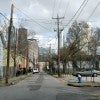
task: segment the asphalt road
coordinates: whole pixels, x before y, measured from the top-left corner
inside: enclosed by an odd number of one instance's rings
[[[19,82],[18,84],[9,86],[7,87],[1,87],[0,90],[0,100],[100,100],[100,98],[97,96],[93,95],[91,91],[95,90],[94,89],[93,87],[91,88],[84,88],[72,87],[68,86],[62,82],[57,79],[52,77],[53,76],[47,75],[48,74],[42,72],[42,73],[31,75],[33,76],[29,77],[24,80]]]

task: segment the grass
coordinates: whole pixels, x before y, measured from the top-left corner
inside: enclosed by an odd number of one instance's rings
[[[31,75],[31,73],[28,73],[28,74],[17,76],[19,77],[13,77],[8,79],[8,84],[5,84],[5,79],[1,79],[0,82],[0,87],[5,86],[13,85],[17,83],[22,80]]]

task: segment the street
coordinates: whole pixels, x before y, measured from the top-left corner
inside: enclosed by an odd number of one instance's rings
[[[84,88],[72,87],[68,86],[59,80],[43,72],[42,72],[38,74],[34,74],[30,77],[26,78],[26,79],[21,81],[15,85],[13,85],[6,87],[0,87],[0,100],[100,100],[100,98],[97,96],[92,94],[92,92],[95,88],[96,87]],[[98,91],[99,93],[100,87],[95,89]]]

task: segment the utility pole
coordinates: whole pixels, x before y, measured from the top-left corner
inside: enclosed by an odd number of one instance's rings
[[[29,49],[28,44],[28,39],[27,41],[27,54],[26,61],[27,59],[26,68],[26,72],[28,71],[28,67],[29,57],[29,54],[28,56],[29,52],[28,47]]]
[[[63,17],[59,17],[57,14],[57,18],[51,18],[53,19],[57,19],[57,31],[58,35],[57,33],[58,37],[58,77],[61,77],[60,68],[60,31],[61,31],[59,27],[59,22],[60,24],[59,20],[65,18]]]
[[[51,57],[51,45],[50,43],[49,50],[49,60]]]
[[[13,13],[14,5],[12,3],[11,8],[11,10],[10,23],[8,34],[8,38],[7,51],[7,63],[6,70],[5,83],[8,84],[9,72],[10,59],[10,42],[11,32],[13,24]]]
[[[52,64],[51,57],[51,45],[50,43],[49,50],[49,55],[48,53],[49,59],[48,57],[49,61],[49,67],[50,65],[49,69],[50,67],[50,71],[52,74],[52,67],[50,66],[52,66],[51,62]]]
[[[15,33],[15,37],[14,50],[14,74],[16,77],[16,59],[17,47],[17,28]]]

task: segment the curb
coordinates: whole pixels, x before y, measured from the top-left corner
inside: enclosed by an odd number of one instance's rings
[[[79,87],[100,87],[100,83],[89,83],[91,82],[82,83],[71,82],[67,83],[68,86]]]

